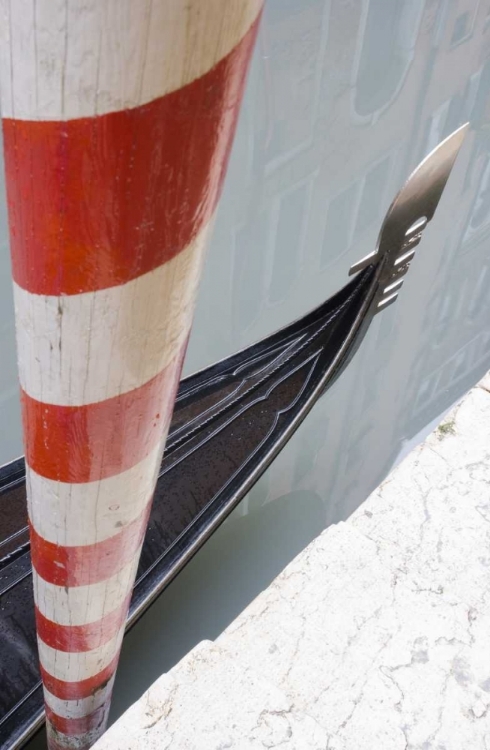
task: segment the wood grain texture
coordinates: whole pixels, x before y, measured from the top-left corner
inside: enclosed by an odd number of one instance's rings
[[[75,587],[65,587],[47,582],[33,569],[33,576],[34,594],[37,608],[48,619],[62,626],[70,627],[99,621],[120,606],[130,593],[136,572],[138,560],[134,560],[123,566],[111,577],[102,581]]]
[[[127,470],[144,459],[165,437],[169,425],[185,350],[184,346],[177,357],[160,373],[140,387],[109,399],[80,406],[63,406],[35,400],[21,391],[21,400],[26,462],[39,474],[50,479],[67,483],[80,483],[91,482],[116,475]]]
[[[17,337],[19,376],[22,389],[32,398],[41,402],[71,406],[90,404],[113,398],[142,386],[160,373],[179,353],[190,331],[195,300],[210,224],[209,222],[192,243],[182,252],[154,270],[124,284],[95,292],[60,297],[33,294],[14,284],[14,298],[18,333]]]
[[[114,658],[119,651],[122,641],[124,627],[110,640],[99,647],[89,651],[77,652],[67,652],[52,648],[39,639],[38,645],[41,662],[45,670],[56,679],[62,679],[72,683],[86,680],[99,674],[111,664]]]
[[[259,16],[262,0],[121,0],[2,0],[0,76],[3,116],[20,120],[66,120],[122,111],[143,105],[180,88],[203,76],[234,49]]]
[[[45,644],[53,649],[68,652],[80,652],[91,651],[103,645],[114,638],[120,628],[124,625],[131,596],[131,591],[116,608],[98,620],[82,625],[61,625],[46,618],[37,607],[35,608],[37,633],[39,637]]]
[[[105,686],[98,690],[87,698],[67,700],[58,698],[44,688],[44,694],[46,703],[55,715],[69,719],[80,718],[91,714],[106,703],[112,692],[114,681],[114,677],[112,677]]]
[[[205,249],[223,182],[263,0],[0,0],[0,84],[18,351],[39,656],[44,688],[50,750],[88,749],[104,729],[131,594],[190,329]]]
[[[43,682],[44,688],[57,697],[64,700],[74,700],[79,701],[94,695],[105,687],[115,674],[119,657],[118,651],[111,662],[100,672],[92,676],[85,679],[72,681],[63,680],[59,679],[48,672],[40,662],[40,669]]]
[[[122,284],[165,263],[187,247],[213,215],[222,185],[244,83],[245,71],[257,29],[254,25],[231,53],[205,75],[186,86],[138,108],[104,115],[66,121],[35,121],[4,118],[3,127],[13,271],[14,279],[19,286],[36,294],[56,295],[77,294]]]
[[[119,533],[122,528],[131,523],[138,517],[151,499],[161,461],[164,445],[163,439],[143,460],[126,471],[104,479],[79,484],[67,483],[41,476],[30,467],[27,468],[26,477],[28,500],[28,512],[31,525],[40,536],[56,545],[65,546],[87,545],[103,541]],[[93,522],[93,518],[97,518],[96,529]]]

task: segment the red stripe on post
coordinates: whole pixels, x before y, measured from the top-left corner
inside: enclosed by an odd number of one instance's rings
[[[125,599],[120,606],[97,621],[82,625],[76,625],[68,626],[55,623],[44,616],[36,606],[35,608],[37,632],[42,641],[52,648],[65,652],[86,652],[100,647],[114,638],[126,620],[127,611],[131,598],[132,591]]]
[[[41,403],[21,390],[21,398],[26,460],[29,466],[41,476],[66,483],[84,483],[116,475],[138,463],[148,455],[162,437],[171,417],[186,345],[184,345],[176,358],[160,373],[141,387],[107,400],[82,406],[64,406]]]
[[[77,718],[68,718],[60,716],[53,711],[46,702],[45,706],[46,716],[56,731],[66,735],[81,735],[93,730],[102,725],[106,716],[108,709],[107,705],[101,706],[89,715]]]
[[[70,682],[61,680],[53,676],[43,668],[42,664],[40,664],[41,677],[44,685],[49,692],[56,697],[63,700],[78,700],[92,696],[99,690],[105,687],[113,675],[116,669],[119,657],[119,651],[110,663],[99,673],[83,680]]]
[[[5,160],[13,276],[18,285],[35,294],[55,295],[87,292],[122,284],[161,265],[185,248],[212,215],[219,197],[242,95],[248,60],[257,32],[258,18],[238,45],[209,72],[181,89],[140,107],[100,116],[64,121],[3,120]]]
[[[33,566],[44,581],[58,586],[73,587],[98,583],[112,577],[133,559],[142,544],[152,503],[151,499],[143,512],[117,534],[97,543],[78,546],[61,546],[46,540],[38,534],[32,525],[30,525],[31,557]]]

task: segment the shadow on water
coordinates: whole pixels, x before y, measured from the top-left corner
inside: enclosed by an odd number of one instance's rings
[[[140,696],[150,683],[167,671],[202,639],[215,639],[227,626],[280,572],[319,532],[325,525],[324,506],[319,496],[310,492],[294,492],[281,497],[246,515],[240,516],[241,507],[212,538],[153,606],[152,611],[137,624],[125,639],[112,706],[111,721]]]

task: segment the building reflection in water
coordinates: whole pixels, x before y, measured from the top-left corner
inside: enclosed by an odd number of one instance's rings
[[[490,365],[488,238],[490,231],[490,62],[490,19],[485,4],[472,0],[401,0],[351,0],[268,0],[224,195],[187,365],[190,371],[264,336],[314,306],[345,283],[350,264],[372,250],[389,203],[417,163],[459,125],[470,119],[472,127],[435,218],[427,231],[397,304],[378,317],[350,368],[323,400],[241,509],[245,513],[294,490],[316,491],[323,499],[327,523],[345,517],[378,484],[419,435],[467,389]],[[218,276],[226,293],[209,310],[207,305]],[[211,324],[219,336],[206,335]]]

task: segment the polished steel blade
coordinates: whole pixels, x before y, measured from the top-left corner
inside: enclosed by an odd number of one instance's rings
[[[376,262],[386,254],[396,253],[402,255],[407,254],[407,261],[412,258],[414,248],[420,240],[423,231],[434,214],[469,127],[467,123],[455,131],[437,146],[416,168],[396,196],[390,207],[380,230],[376,250],[352,266],[348,275],[355,274],[371,264]]]

